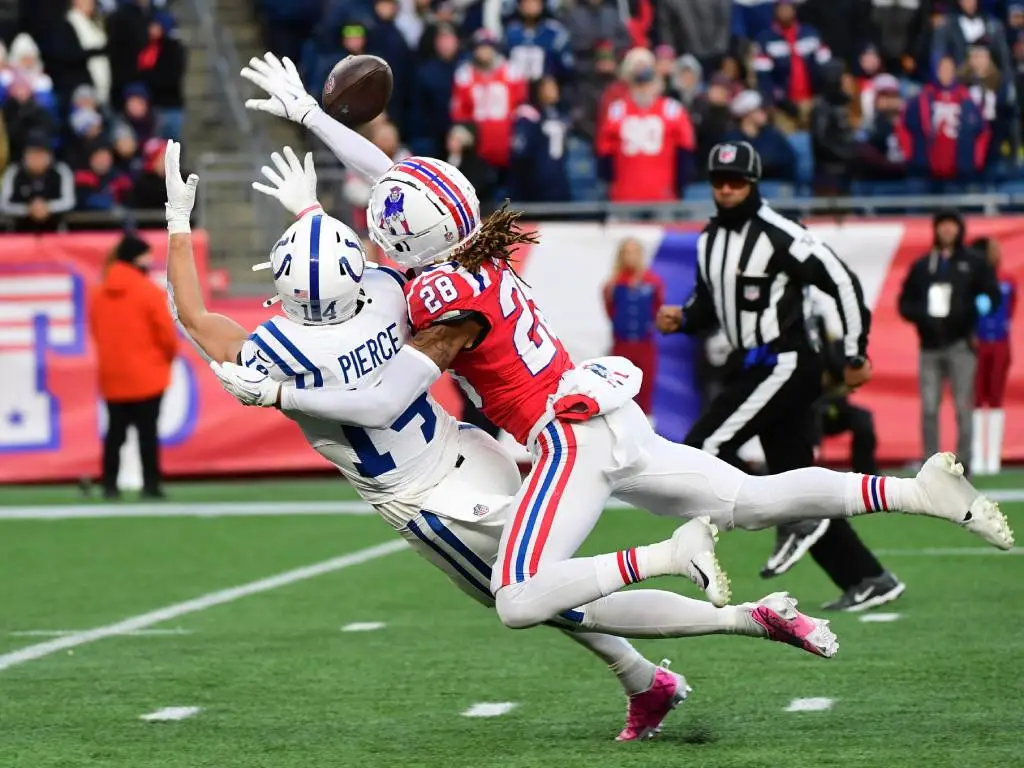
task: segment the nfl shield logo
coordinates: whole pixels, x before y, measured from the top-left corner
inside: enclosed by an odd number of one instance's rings
[[[756,285],[748,285],[744,287],[744,299],[748,301],[757,301],[760,296],[760,287]]]
[[[475,517],[482,517],[488,514],[490,510],[486,505],[480,504],[476,504],[473,509],[473,513]]]
[[[719,148],[719,160],[725,164],[730,164],[735,160],[737,152],[736,146],[731,145],[725,145]]]

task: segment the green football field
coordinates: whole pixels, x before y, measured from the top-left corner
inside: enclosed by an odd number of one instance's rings
[[[855,525],[909,589],[873,623],[851,614],[834,618],[842,649],[834,660],[822,660],[787,646],[737,636],[637,642],[651,660],[669,658],[695,689],[688,702],[670,716],[659,739],[644,743],[615,744],[626,706],[619,685],[598,661],[550,629],[513,632],[449,585],[442,575],[403,547],[384,522],[361,512],[351,491],[337,480],[169,485],[170,501],[154,506],[85,506],[74,488],[0,488],[0,768],[278,767],[293,768],[421,766],[773,768],[779,766],[884,768],[1020,766],[1024,734],[1024,549],[999,554],[965,532],[935,520],[899,517],[860,519]],[[732,577],[736,600],[754,600],[773,590],[789,589],[809,612],[835,595],[833,587],[809,559],[772,583],[756,577],[773,539],[770,532],[724,534],[719,551]],[[674,524],[631,509],[608,512],[586,547],[589,552],[617,549],[667,536]],[[1024,499],[1024,475],[1009,473],[988,483],[1009,499]],[[515,705],[490,718],[463,715],[481,703]],[[1024,532],[1024,502],[1005,501],[1011,522]],[[818,711],[788,711],[796,700],[817,700]],[[678,579],[658,584],[696,595]],[[178,720],[143,720],[160,711]],[[345,501],[333,515],[331,501]]]

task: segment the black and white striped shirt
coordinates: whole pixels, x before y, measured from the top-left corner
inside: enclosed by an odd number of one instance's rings
[[[815,286],[834,299],[842,322],[844,349],[847,357],[865,356],[871,313],[865,306],[860,281],[841,259],[812,232],[763,203],[739,231],[725,227],[712,220],[701,235],[697,245],[698,272],[695,291],[684,308],[683,332],[694,333],[719,325],[735,349],[751,349],[770,344],[778,351],[807,348],[807,334],[804,315],[805,286]]]

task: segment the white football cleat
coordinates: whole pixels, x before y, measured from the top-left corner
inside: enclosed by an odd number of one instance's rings
[[[728,604],[731,598],[731,588],[729,578],[718,561],[715,552],[718,530],[707,515],[691,520],[676,530],[672,536],[673,550],[673,559],[676,566],[676,572],[687,577],[705,592],[710,602],[717,607],[722,607]]]
[[[1000,549],[1008,550],[1014,546],[1014,536],[1006,518],[997,503],[980,493],[964,476],[964,468],[953,453],[943,452],[931,456],[922,467],[916,478],[916,482],[924,497],[924,505],[919,512],[945,519],[960,525]]]

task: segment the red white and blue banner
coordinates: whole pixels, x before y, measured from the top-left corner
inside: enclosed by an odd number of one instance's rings
[[[4,237],[0,242],[0,482],[79,479],[99,475],[103,420],[93,345],[86,322],[88,295],[99,280],[104,262],[119,236],[107,233]],[[875,412],[881,461],[891,463],[915,459],[921,453],[916,334],[897,314],[896,301],[903,276],[914,259],[931,246],[931,222],[917,219],[814,225],[816,229],[858,273],[875,314],[870,350],[876,377],[854,399]],[[692,287],[697,226],[541,224],[541,244],[521,252],[520,269],[547,318],[576,360],[607,354],[612,339],[601,299],[601,286],[610,274],[618,242],[627,235],[641,239],[666,283],[666,300],[681,304]],[[190,346],[183,342],[160,418],[164,471],[171,476],[287,472],[329,468],[308,446],[295,427],[277,412],[242,407],[229,397]],[[658,430],[670,438],[681,439],[702,405],[694,378],[695,344],[683,336],[661,339],[654,405]],[[1005,455],[1010,461],[1024,459],[1024,332],[1013,335],[1014,359],[1006,401],[1007,422]],[[969,218],[968,237],[993,236],[1002,242],[1005,266],[1024,285],[1024,218]],[[270,315],[257,298],[212,300],[209,306],[253,328]],[[156,231],[147,236],[154,248],[153,280],[163,283],[167,235]],[[948,397],[942,416],[942,447],[952,448],[956,433]],[[849,447],[840,437],[827,445],[824,458],[842,463]],[[458,414],[460,401],[445,380],[435,390],[447,407]],[[206,249],[202,233],[196,233],[196,254],[205,275]]]

